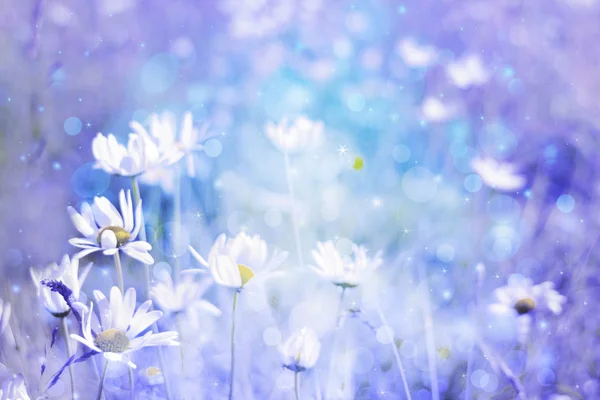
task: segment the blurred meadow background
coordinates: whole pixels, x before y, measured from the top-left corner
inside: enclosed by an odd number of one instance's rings
[[[259,234],[270,246],[290,253],[272,277],[239,293],[237,315],[235,399],[294,399],[294,373],[282,367],[280,345],[295,332],[307,326],[318,335],[322,347],[316,366],[301,374],[300,399],[552,399],[600,399],[598,290],[599,180],[600,4],[597,0],[409,0],[405,1],[315,0],[21,0],[0,1],[0,251],[1,298],[12,305],[11,334],[2,339],[3,384],[22,373],[30,398],[71,398],[67,371],[48,391],[49,377],[66,362],[64,341],[49,348],[56,321],[38,301],[29,270],[50,264],[75,251],[67,240],[78,235],[66,210],[101,195],[116,203],[120,189],[130,189],[130,180],[95,168],[91,142],[99,131],[126,144],[131,120],[147,126],[152,114],[173,113],[178,121],[190,110],[196,127],[205,126],[209,138],[193,156],[194,174],[182,166],[157,170],[139,177],[146,227],[155,262],[150,268],[152,282],[159,282],[175,270],[201,267],[188,251],[190,245],[205,257],[218,235]],[[157,382],[147,368],[158,365],[156,351],[141,350],[133,392],[136,399],[227,399],[230,362],[231,291],[207,283],[204,298],[222,310],[220,318],[195,310],[165,316],[157,323],[161,330],[177,329],[184,350],[166,348],[167,364]],[[329,240],[343,257],[351,256],[353,242],[366,247],[371,258],[380,252],[382,265],[357,288],[339,289],[308,267],[318,265],[310,251]],[[266,137],[268,123],[292,122],[300,117],[323,123],[321,146],[287,157]],[[96,252],[85,259],[95,262],[82,289],[84,300],[115,285],[112,259]],[[91,363],[75,363],[77,399],[95,399],[99,380]],[[535,313],[515,307],[498,288],[546,284],[536,289]],[[128,398],[127,368],[113,368],[105,384],[105,398]],[[123,258],[126,286],[136,288],[140,302],[145,295],[143,270],[134,259]],[[505,302],[510,312],[499,312],[492,305]],[[79,324],[71,319],[71,333],[79,333]]]

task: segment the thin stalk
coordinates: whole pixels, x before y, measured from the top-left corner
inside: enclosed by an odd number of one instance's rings
[[[300,267],[304,266],[302,249],[301,244],[299,230],[299,225],[296,212],[294,190],[291,178],[291,170],[289,156],[287,152],[284,152],[284,159],[286,175],[286,179],[287,183],[291,206],[292,221],[294,233],[296,248],[298,255],[298,260]]]
[[[97,400],[101,400],[103,392],[104,385],[106,378],[109,365],[110,362],[107,360],[105,360],[105,365],[103,371],[101,380],[99,388],[97,397],[96,398]]]
[[[60,318],[61,326],[63,333],[66,345],[68,360],[73,356],[73,352],[70,341],[70,336],[66,317],[62,317],[64,318]],[[74,377],[73,364],[69,364],[69,369],[72,399],[75,399],[75,384]]]
[[[338,334],[342,324],[343,306],[344,299],[346,288],[342,286],[342,289],[339,300],[338,311],[335,329],[331,349],[332,347],[332,353],[330,359],[328,371],[328,378],[326,388],[326,398],[329,398],[329,396],[331,385],[331,381],[333,373],[334,364],[335,358],[335,352],[337,345],[338,338]]]
[[[470,400],[472,397],[471,392],[470,377],[472,372],[473,364],[473,349],[471,349],[468,354],[467,365],[466,379],[465,386],[465,400]]]
[[[119,252],[118,250],[114,255],[114,261],[117,275],[118,285],[119,288],[123,296],[125,294],[124,289],[124,284],[122,268]]]
[[[397,366],[399,370],[403,384],[406,396],[408,400],[412,400],[409,388],[404,370],[395,341],[392,339],[391,345],[395,359],[396,359]],[[377,311],[379,315],[381,321],[384,326],[389,326],[385,317],[378,303],[377,305]]]
[[[527,397],[525,393],[525,390],[520,380],[502,359],[489,348],[480,340],[476,340],[481,350],[489,361],[492,366],[495,370],[500,370],[506,377],[515,389],[517,393],[517,399],[522,400],[527,400]]]
[[[177,248],[181,241],[182,208],[182,177],[180,173],[176,173],[174,197],[173,199],[174,203],[174,229],[172,239],[172,246],[174,258],[173,273],[173,279],[176,284],[179,279],[179,274],[181,267],[180,254],[177,254]]]
[[[299,400],[299,372],[297,371],[295,371],[294,384],[295,392],[295,396],[296,400]]]
[[[133,370],[129,365],[128,368],[129,377],[130,391],[130,399],[133,400],[134,398],[134,379]]]
[[[231,400],[233,397],[234,369],[235,363],[234,338],[235,336],[235,315],[237,299],[238,291],[236,290],[233,297],[232,316],[231,336],[230,343],[231,354],[230,358],[231,362],[230,369],[230,385],[228,399]]]
[[[435,341],[433,330],[433,321],[431,308],[429,298],[429,288],[427,280],[427,276],[420,266],[420,274],[424,283],[423,312],[426,344],[428,359],[429,375],[431,383],[432,400],[439,400],[439,386],[438,382]]]
[[[171,393],[169,380],[166,375],[168,371],[164,368],[166,364],[164,358],[163,350],[161,346],[157,346],[160,367],[164,377],[165,392],[167,400],[171,400]],[[151,301],[150,265],[143,264],[144,266],[145,283],[146,299]],[[139,186],[136,176],[131,178],[133,192],[134,196],[135,206],[137,208],[141,201]],[[143,213],[142,211],[141,221],[139,222],[141,226],[139,234],[140,240],[146,241],[146,231]],[[159,332],[156,322],[152,325],[154,332]]]

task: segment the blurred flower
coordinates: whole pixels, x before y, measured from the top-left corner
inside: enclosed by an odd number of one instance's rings
[[[491,158],[476,158],[471,161],[471,167],[481,178],[486,185],[499,190],[508,191],[515,191],[523,188],[526,183],[526,178],[522,175],[518,174],[514,165],[507,163],[501,163]]]
[[[436,122],[442,122],[449,119],[453,116],[455,112],[454,108],[446,105],[439,100],[435,97],[427,97],[423,103],[421,112],[424,118],[429,121]]]
[[[178,346],[178,333],[174,331],[155,333],[149,331],[140,335],[162,316],[162,311],[149,311],[152,305],[152,301],[148,300],[135,309],[136,303],[136,290],[130,287],[123,297],[121,291],[114,285],[110,293],[110,301],[99,291],[94,291],[94,295],[99,311],[100,320],[93,311],[93,303],[89,308],[80,302],[73,305],[82,311],[82,331],[83,337],[72,333],[71,338],[104,355],[107,360],[126,363],[133,368],[137,367],[129,360],[129,354],[144,347],[157,346]]]
[[[380,266],[383,262],[378,252],[372,260],[367,255],[367,248],[353,244],[352,249],[353,249],[354,259],[352,259],[348,256],[344,257],[340,254],[335,245],[331,240],[324,243],[318,242],[317,249],[312,251],[313,258],[318,267],[311,267],[314,271],[322,277],[331,281],[336,285],[346,288],[358,286],[364,278],[364,275],[371,272]]]
[[[127,148],[121,144],[118,143],[114,135],[110,134],[106,137],[99,132],[92,142],[92,151],[96,161],[95,167],[100,168],[110,174],[130,177],[139,175],[157,166],[161,162],[158,149],[156,145],[148,135],[138,134],[130,134]]]
[[[5,365],[0,364],[0,400],[30,400],[23,376],[20,374],[16,375],[9,372]]]
[[[194,127],[193,122],[193,117],[191,112],[185,112],[178,136],[175,116],[172,113],[166,112],[160,115],[156,114],[151,115],[150,130],[150,134],[138,121],[130,121],[130,127],[134,132],[144,137],[151,136],[156,140],[158,150],[161,159],[167,165],[171,165],[176,163],[185,157],[187,173],[190,177],[195,177],[194,153],[200,151],[204,148],[202,144],[207,138],[206,133],[208,125],[203,125],[200,130]],[[144,175],[141,180],[147,180]]]
[[[293,371],[298,372],[312,368],[317,362],[320,352],[321,345],[317,336],[313,330],[304,327],[300,331],[294,334],[279,348],[283,358],[283,365],[287,368]]]
[[[53,315],[60,318],[65,316],[69,313],[70,308],[60,294],[41,284],[42,280],[55,280],[64,283],[72,292],[73,301],[79,301],[80,290],[92,265],[91,262],[87,264],[79,275],[79,259],[75,257],[71,260],[69,255],[64,255],[61,261],[60,265],[53,263],[40,270],[34,268],[30,268],[30,274],[36,288],[38,297],[42,300],[45,308]]]
[[[410,67],[426,67],[434,63],[437,58],[437,53],[434,47],[428,46],[421,46],[411,39],[403,39],[398,45],[397,49],[405,64]]]
[[[11,307],[10,303],[6,302],[4,302],[1,298],[0,301],[0,336],[8,326],[10,320],[11,312]]]
[[[75,257],[80,258],[97,251],[102,251],[106,255],[113,255],[117,252],[121,251],[133,258],[147,265],[153,264],[154,260],[148,251],[152,249],[151,245],[144,241],[135,241],[140,230],[142,222],[142,204],[141,199],[136,208],[134,216],[130,190],[125,197],[125,193],[122,189],[119,195],[121,214],[106,197],[95,197],[92,207],[87,202],[82,205],[81,214],[69,205],[68,211],[72,221],[76,228],[85,238],[71,238],[68,243],[85,250],[78,252]]]
[[[305,151],[315,148],[320,145],[323,139],[323,131],[324,127],[321,121],[316,122],[304,117],[298,117],[292,124],[288,126],[287,120],[283,119],[278,125],[271,122],[267,124],[265,134],[278,149],[285,153],[289,153]]]
[[[532,280],[519,275],[513,275],[509,280],[507,285],[494,290],[495,302],[489,305],[490,311],[497,315],[507,315],[516,318],[519,342],[524,343],[528,337],[531,326],[532,316],[539,314],[550,314],[559,315],[562,311],[562,306],[566,301],[566,297],[558,293],[554,288],[554,283],[547,281],[537,285],[533,285]]]
[[[470,54],[460,59],[450,62],[447,67],[447,72],[454,84],[460,88],[467,88],[471,86],[481,85],[487,82],[489,78],[489,74],[478,55]]]
[[[167,275],[152,287],[151,292],[152,297],[156,305],[163,310],[172,313],[178,313],[189,308],[197,308],[206,311],[215,316],[220,316],[221,312],[218,308],[209,302],[200,298],[206,290],[208,286],[195,281],[193,275],[182,270],[179,281],[175,284],[170,275]],[[191,270],[195,272],[198,270]]]
[[[221,234],[217,239],[208,254],[208,262],[190,246],[189,248],[191,253],[200,264],[209,269],[215,282],[224,286],[240,289],[254,277],[256,272],[266,272],[280,265],[287,258],[288,253],[275,250],[269,260],[268,258],[267,243],[261,239],[259,235],[250,236],[241,231],[235,238],[227,238],[225,234]]]

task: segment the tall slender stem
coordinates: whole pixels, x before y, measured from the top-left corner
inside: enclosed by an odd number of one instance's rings
[[[60,318],[63,334],[65,341],[68,359],[69,359],[73,356],[73,352],[70,341],[70,336],[66,317]],[[73,364],[69,364],[69,369],[72,399],[75,399],[75,384],[74,377]]]
[[[326,386],[326,397],[328,400],[331,387],[331,383],[333,372],[335,357],[335,351],[337,346],[338,336],[339,331],[341,327],[343,312],[343,305],[346,288],[342,286],[342,290],[340,294],[338,309],[338,313],[336,323],[331,349],[332,349],[332,353],[330,358],[328,372],[328,378]]]
[[[426,346],[428,358],[429,375],[431,383],[432,400],[439,400],[439,386],[438,382],[435,341],[433,330],[433,321],[431,308],[430,304],[429,293],[428,279],[422,265],[419,268],[419,273],[424,284],[424,292],[422,301]]]
[[[228,398],[230,400],[233,398],[234,371],[235,361],[235,315],[237,299],[238,291],[236,290],[233,297],[232,316],[231,335],[230,344],[231,354],[230,358],[231,362],[230,369],[230,386]]]
[[[132,370],[131,366],[128,366],[129,379],[130,389],[130,399],[133,400],[134,398],[134,383],[133,368]]]
[[[158,345],[157,349],[159,360],[161,370],[164,376],[164,383],[167,400],[171,400],[171,393],[169,380],[166,375],[167,371],[165,368],[166,363],[165,361],[162,347]],[[144,267],[145,283],[146,299],[151,301],[150,266],[143,263]],[[138,182],[136,176],[131,178],[133,192],[135,201],[135,207],[137,208],[141,201],[141,197]],[[139,222],[141,226],[139,234],[140,240],[146,241],[146,231],[143,213],[142,211],[141,221]],[[159,332],[156,322],[152,326],[154,331]]]
[[[471,391],[470,377],[472,372],[473,364],[473,354],[474,350],[472,349],[471,349],[468,354],[467,363],[467,369],[465,383],[465,400],[469,400],[472,398]]]
[[[102,375],[98,392],[97,398],[95,399],[100,400],[101,400],[103,392],[104,385],[106,378],[109,365],[110,362],[109,361],[105,359],[105,364]]]
[[[484,354],[494,369],[499,369],[507,378],[517,392],[517,398],[520,400],[527,400],[527,395],[525,394],[525,390],[520,380],[508,366],[501,357],[500,357],[489,348],[485,344],[482,340],[477,340],[477,343]]]
[[[295,396],[296,400],[299,400],[299,372],[297,371],[295,371],[294,384],[295,392]]]
[[[175,175],[175,188],[173,201],[174,203],[174,223],[172,239],[172,248],[174,257],[173,274],[173,279],[176,284],[179,280],[180,264],[181,264],[180,255],[177,249],[180,244],[181,240],[182,209],[182,177],[179,170]]]
[[[394,356],[396,360],[397,366],[399,370],[404,387],[407,400],[411,400],[412,399],[404,370],[396,344],[393,339],[390,344],[391,344]],[[389,326],[385,317],[378,303],[377,305],[377,311],[379,315],[381,321],[384,326]]]
[[[124,291],[124,284],[122,268],[119,252],[118,250],[114,255],[114,261],[117,275],[118,285],[119,288],[123,296],[125,294]]]
[[[291,170],[289,156],[287,152],[284,152],[284,160],[285,164],[286,178],[290,200],[291,205],[291,209],[292,221],[294,233],[296,248],[298,255],[298,262],[300,267],[304,266],[302,249],[301,244],[299,230],[299,225],[297,216],[296,211],[294,190],[291,178]]]

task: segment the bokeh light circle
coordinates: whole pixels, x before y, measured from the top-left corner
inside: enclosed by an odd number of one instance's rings
[[[204,145],[204,152],[208,157],[215,158],[219,156],[222,152],[222,144],[219,140],[215,138],[210,138],[212,139],[207,140]]]
[[[108,189],[111,180],[111,176],[102,170],[95,168],[93,163],[86,163],[75,170],[71,178],[71,183],[74,191],[80,196],[84,198],[90,198],[102,194]]]
[[[79,118],[75,117],[70,117],[66,119],[65,120],[63,126],[64,127],[64,131],[69,135],[74,136],[80,133],[83,125],[81,120]]]
[[[483,185],[481,177],[477,174],[471,174],[466,177],[465,178],[463,184],[465,189],[470,192],[473,193],[477,192],[481,189]]]
[[[382,325],[377,329],[376,334],[376,338],[380,343],[385,344],[389,344],[393,342],[394,340],[394,331],[391,327],[386,325]]]
[[[575,208],[576,202],[573,196],[572,196],[568,194],[563,194],[557,199],[556,204],[557,208],[562,212],[564,213],[568,213],[572,212]]]
[[[410,158],[411,157],[411,153],[410,148],[404,145],[400,144],[400,145],[395,146],[392,152],[392,156],[394,160],[398,163],[403,163],[407,162]]]
[[[154,55],[148,59],[142,68],[140,78],[142,87],[146,92],[155,94],[164,92],[171,87],[177,78],[179,69],[179,64],[176,57],[169,53],[160,53]]]
[[[428,169],[424,167],[413,167],[405,173],[402,179],[402,186],[404,194],[411,200],[417,203],[425,203],[433,199],[437,193],[438,189],[438,182],[435,175]]]
[[[278,328],[274,327],[269,327],[264,330],[263,335],[263,340],[266,345],[271,346],[276,346],[280,344],[281,342],[281,333]]]
[[[172,270],[171,266],[166,262],[158,262],[153,266],[152,270],[154,277],[158,280],[163,281],[168,280],[171,274]]]

